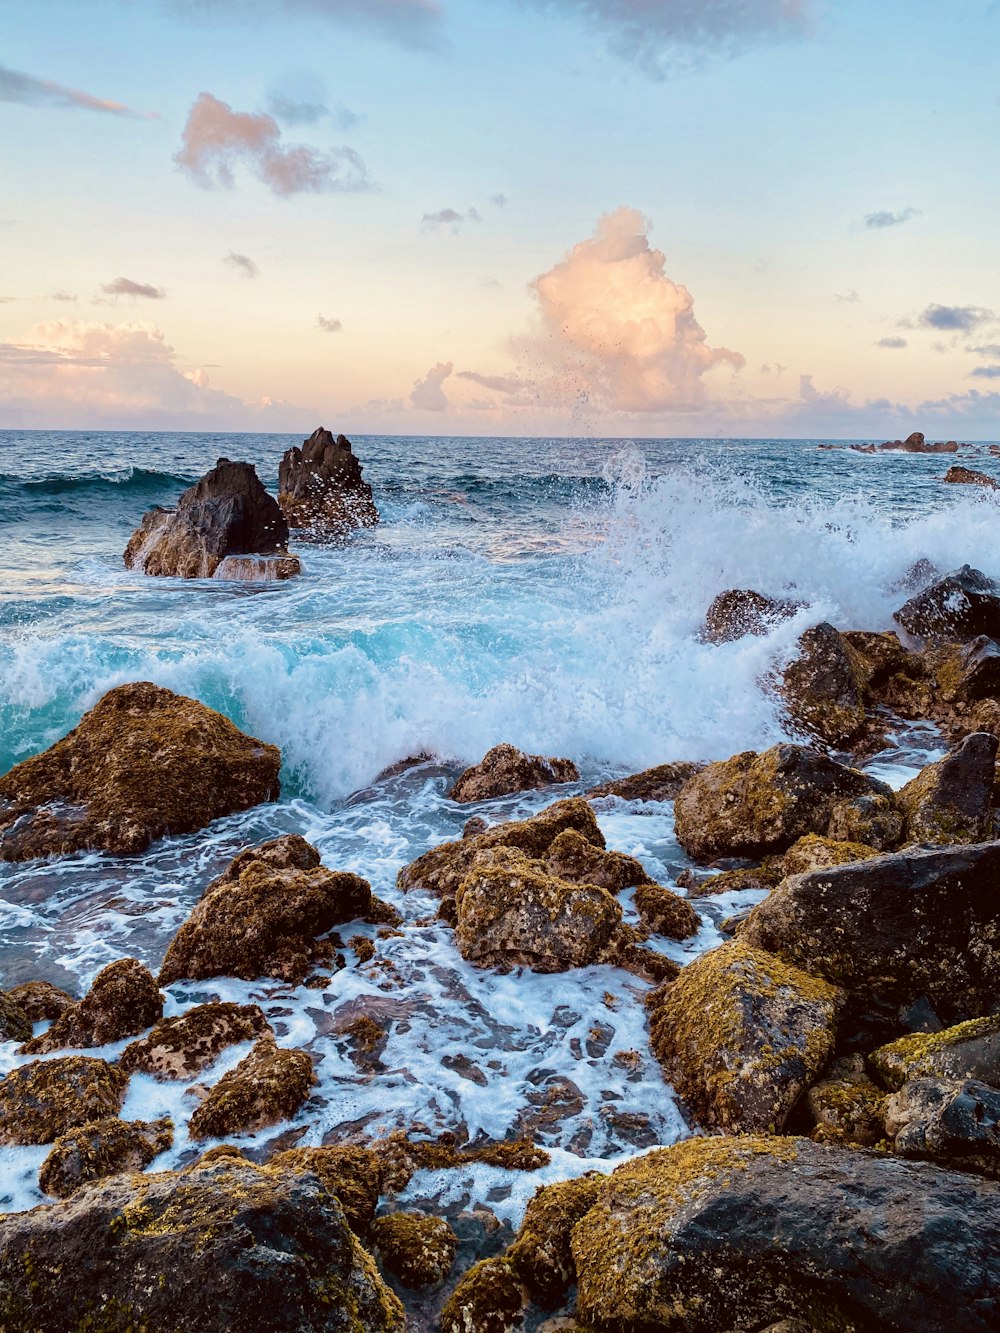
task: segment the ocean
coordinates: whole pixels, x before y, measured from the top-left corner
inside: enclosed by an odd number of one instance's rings
[[[126,859],[94,854],[0,868],[0,986],[43,977],[80,994],[105,963],[130,955],[157,969],[167,944],[210,879],[244,846],[295,830],[319,846],[327,866],[360,872],[405,914],[403,935],[379,942],[375,962],[360,967],[351,949],[327,991],[224,980],[170,986],[167,1014],[212,997],[260,1002],[284,1045],[304,1046],[315,1056],[319,1087],[292,1124],[303,1145],[392,1131],[501,1138],[528,1131],[553,1157],[543,1171],[519,1175],[484,1166],[416,1175],[403,1199],[447,1212],[482,1203],[513,1224],[537,1184],[599,1168],[691,1132],[648,1047],[641,980],[607,966],[550,976],[480,971],[462,962],[430,896],[395,889],[397,869],[460,830],[473,810],[445,799],[450,780],[498,741],[578,762],[581,784],[499,800],[482,809],[490,821],[524,816],[598,781],[671,760],[714,760],[790,737],[769,680],[794,654],[798,634],[821,619],[843,628],[889,629],[904,571],[921,557],[945,571],[967,562],[1000,579],[999,493],[940,481],[955,460],[1000,478],[1000,462],[980,443],[949,457],[818,449],[820,441],[353,438],[383,521],[340,545],[291,544],[304,564],[300,579],[266,586],[147,578],[125,569],[120,554],[146,508],[167,505],[222,456],[252,461],[272,494],[288,436],[45,432],[0,432],[0,773],[64,735],[109,687],[144,678],[199,699],[282,750],[282,799]],[[597,812],[610,847],[636,855],[658,882],[671,886],[688,862],[673,837],[672,805],[604,800]],[[796,597],[808,606],[768,635],[717,647],[697,636],[712,597],[731,586]],[[174,1116],[176,1143],[156,1164],[170,1167],[195,1155],[183,1129],[195,1103],[187,1088],[133,1076],[124,1117]],[[943,750],[940,735],[924,726],[906,728],[867,766],[897,787]],[[0,1210],[40,1203],[36,1171],[48,1148],[0,1148]],[[681,963],[720,941],[719,922],[758,893],[698,899],[703,927],[691,941],[655,945]],[[375,1066],[359,1059],[342,1028],[360,1014],[373,1015],[390,1033]],[[256,1149],[289,1132],[286,1124],[255,1136]],[[213,1078],[247,1053],[236,1046],[218,1062]],[[0,1073],[23,1059],[0,1044]],[[423,762],[386,777],[386,768],[419,754]],[[374,937],[372,926],[341,931]]]

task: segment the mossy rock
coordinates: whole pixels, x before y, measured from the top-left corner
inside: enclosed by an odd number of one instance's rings
[[[83,1056],[68,1056],[32,1062],[14,1069],[0,1081],[0,1144],[51,1144],[58,1136],[89,1122],[117,1115],[124,1100],[128,1082],[128,1074],[100,1059]]]
[[[23,1046],[22,1051],[29,1054],[41,1054],[57,1050],[101,1046],[141,1032],[156,1022],[163,1013],[163,998],[151,973],[135,958],[125,958],[112,963],[99,972],[86,996],[65,1009],[46,1031]]]
[[[949,1079],[976,1079],[1000,1087],[1000,1016],[994,1015],[966,1021],[939,1032],[909,1034],[883,1046],[868,1056],[869,1065],[884,1085],[896,1091],[912,1079],[926,1077]]]
[[[509,744],[501,744],[492,748],[479,763],[465,770],[456,781],[448,794],[449,799],[462,803],[485,801],[524,791],[540,789],[555,784],[579,781],[580,774],[575,764],[570,759],[545,757],[526,753]]]
[[[171,1147],[173,1142],[173,1125],[169,1118],[153,1122],[131,1121],[110,1118],[86,1124],[58,1137],[40,1169],[39,1183],[44,1193],[61,1198],[67,1197],[81,1186],[102,1178],[124,1172],[141,1172],[160,1153]]]
[[[292,1117],[308,1096],[315,1080],[311,1058],[304,1051],[279,1048],[269,1034],[258,1041],[247,1057],[213,1087],[191,1117],[188,1132],[192,1139],[229,1136],[234,1134],[251,1133]]]
[[[631,886],[652,884],[651,878],[637,859],[619,852],[602,850],[576,829],[566,829],[555,838],[549,848],[545,858],[551,874],[574,883],[588,883],[604,888],[613,893],[618,893]]]
[[[873,847],[858,843],[840,841],[814,834],[808,834],[797,840],[784,855],[782,863],[783,876],[805,873],[814,870],[868,859],[880,853]]]
[[[681,761],[661,765],[618,779],[601,784],[589,790],[585,795],[590,799],[613,796],[630,801],[648,801],[665,802],[674,800],[682,785],[706,766],[701,763]]]
[[[635,905],[644,928],[652,933],[661,934],[676,940],[683,940],[695,934],[700,926],[700,919],[696,911],[687,900],[669,889],[653,884],[638,886],[635,896]]]
[[[904,826],[903,817],[892,794],[870,794],[834,804],[826,834],[832,841],[854,844],[872,848],[880,852],[894,848],[902,838]]]
[[[521,1326],[526,1297],[510,1262],[503,1257],[480,1260],[463,1276],[443,1307],[440,1318],[441,1333],[510,1333]]]
[[[119,1060],[120,1067],[128,1072],[142,1071],[160,1080],[188,1079],[211,1066],[223,1050],[234,1044],[254,1039],[272,1029],[259,1005],[241,1005],[229,1002],[213,1002],[197,1006],[180,1015],[160,1019],[148,1035],[127,1045]]]
[[[458,1249],[458,1236],[443,1218],[412,1212],[394,1212],[375,1219],[371,1229],[371,1243],[385,1270],[406,1287],[415,1289],[436,1285],[444,1281],[451,1272]]]
[[[863,1057],[856,1055],[836,1061],[825,1073],[823,1078],[807,1091],[807,1105],[817,1127],[812,1137],[818,1141],[860,1147],[872,1147],[884,1139],[884,1095],[866,1074]]]
[[[70,994],[46,981],[32,981],[15,986],[5,993],[19,1006],[33,1023],[39,1021],[52,1021],[59,1018],[65,1010],[77,1003]]]
[[[789,715],[797,726],[831,745],[846,745],[860,735],[866,724],[865,693],[869,675],[865,661],[833,626],[824,622],[805,631],[798,641],[799,656],[788,665],[783,674],[782,692]]]
[[[782,858],[773,856],[759,866],[726,871],[692,881],[687,891],[692,899],[730,892],[757,891],[769,891],[779,883],[784,876]]]
[[[575,1281],[575,1271],[571,1249],[571,1237],[574,1226],[586,1214],[596,1201],[604,1178],[596,1173],[589,1173],[576,1178],[541,1187],[530,1200],[515,1241],[505,1256],[515,1270],[518,1278],[533,1300],[544,1308],[555,1308],[564,1298],[569,1288]]]
[[[964,738],[948,755],[925,768],[896,794],[896,801],[905,818],[905,834],[910,841],[943,845],[980,842],[988,838],[991,826],[992,802],[998,739],[989,733],[972,733]]]
[[[329,1191],[339,1199],[350,1226],[360,1237],[366,1234],[374,1218],[383,1184],[382,1163],[377,1153],[365,1147],[353,1145],[331,1145],[319,1147],[298,1147],[274,1155],[269,1164],[277,1169],[307,1171],[317,1176]]]
[[[32,1022],[25,1011],[10,994],[0,991],[0,1041],[24,1042],[32,1037]]]

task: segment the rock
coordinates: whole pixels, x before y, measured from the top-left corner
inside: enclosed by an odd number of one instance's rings
[[[0,992],[0,1041],[10,1041],[23,1042],[32,1036],[32,1023],[24,1009],[8,993]]]
[[[865,691],[868,676],[863,660],[833,626],[824,622],[805,631],[798,640],[799,656],[788,665],[783,674],[782,692],[789,716],[797,726],[833,746],[844,745],[856,738],[866,726]]]
[[[835,805],[862,795],[891,795],[888,787],[855,769],[847,768],[808,746],[780,744],[760,754],[748,750],[724,762],[712,764],[685,784],[675,801],[676,835],[684,850],[696,860],[710,861],[722,856],[758,857],[785,851],[806,832],[825,834]]]
[[[853,998],[905,1007],[925,995],[944,1022],[954,1023],[992,1009],[1000,992],[1000,947],[997,942],[997,883],[1000,876],[1000,842],[932,850],[912,849],[787,878],[755,907],[740,936],[747,944],[779,954],[787,961],[852,992]]]
[[[45,752],[20,763],[0,779],[0,860],[14,861],[95,849],[123,855],[142,852],[160,835],[193,832],[220,817],[278,798],[279,749],[241,733],[228,719],[199,703],[145,681],[111,689],[69,734]]]
[[[63,990],[45,981],[33,981],[18,985],[6,992],[7,997],[15,1002],[32,1022],[56,1020],[68,1008],[76,1003],[72,996]]]
[[[834,1061],[821,1080],[807,1090],[807,1106],[817,1125],[812,1137],[817,1141],[859,1147],[872,1147],[884,1137],[884,1094],[866,1074],[863,1056],[853,1055]]]
[[[874,847],[856,843],[839,841],[814,834],[806,834],[795,842],[782,858],[782,878],[832,866],[852,863],[870,858],[879,854]]]
[[[919,1077],[886,1099],[886,1131],[893,1144],[893,1151],[904,1158],[932,1158],[953,1168],[977,1170],[995,1177],[1000,1176],[1000,1090],[975,1080],[943,1080]]]
[[[937,665],[937,676],[942,693],[948,702],[973,703],[1000,698],[1000,644],[982,634],[951,651]]]
[[[252,555],[278,556],[297,565],[297,558],[287,556],[288,525],[277,502],[267,493],[252,464],[220,458],[215,467],[181,495],[174,510],[155,508],[144,515],[140,526],[132,535],[123,554],[126,568],[136,568],[149,575],[210,579],[226,557]]]
[[[1000,1088],[1000,1016],[994,1015],[967,1021],[938,1032],[909,1034],[876,1050],[868,1058],[871,1067],[887,1087],[898,1091],[908,1080],[926,1077],[950,1080],[975,1079]]]
[[[860,796],[834,805],[831,811],[827,834],[833,842],[866,846],[881,852],[895,847],[903,836],[903,817],[896,804],[894,795],[878,793]]]
[[[579,781],[580,774],[575,764],[570,759],[545,757],[526,753],[509,744],[500,744],[491,749],[478,765],[465,769],[448,793],[448,798],[460,803],[480,802],[523,791],[539,789],[555,784]]]
[[[66,1009],[43,1034],[27,1042],[20,1051],[27,1054],[42,1054],[61,1049],[103,1046],[143,1031],[162,1017],[163,998],[151,973],[135,958],[127,958],[108,965],[98,973],[87,995]]]
[[[714,600],[708,610],[702,636],[705,641],[718,644],[734,641],[748,635],[762,636],[768,634],[777,624],[794,616],[806,604],[786,599],[776,599],[749,589],[735,589],[722,592]]]
[[[928,443],[922,432],[914,432],[904,441],[897,440],[883,443],[880,447],[880,451],[900,451],[912,453],[940,454],[945,453],[957,453],[959,444],[955,441]]]
[[[329,1192],[337,1197],[352,1230],[361,1237],[371,1226],[383,1187],[383,1169],[379,1154],[367,1148],[353,1145],[330,1145],[321,1147],[304,1147],[289,1149],[274,1156],[269,1164],[276,1169],[307,1172],[319,1178]]]
[[[951,572],[910,599],[894,614],[894,618],[908,633],[921,638],[942,637],[966,641],[981,635],[994,639],[1000,638],[1000,589],[980,571],[965,565]]]
[[[540,1187],[530,1200],[515,1241],[505,1256],[533,1301],[545,1309],[555,1308],[564,1298],[569,1288],[576,1280],[571,1247],[572,1230],[597,1201],[604,1178],[593,1171],[579,1177]]]
[[[673,800],[684,783],[705,767],[702,763],[680,761],[657,766],[623,778],[598,785],[586,793],[588,800],[612,795],[630,801],[649,801],[664,802]]]
[[[808,1325],[820,1313],[822,1327],[925,1333],[961,1328],[964,1333],[989,1333],[1000,1319],[1000,1185],[937,1168],[791,1138],[708,1138],[691,1139],[617,1167],[597,1203],[574,1229],[572,1246],[578,1279],[577,1320],[597,1333],[617,1333],[624,1327],[682,1333],[716,1333],[721,1329],[754,1330],[779,1318],[803,1318]]]
[[[666,888],[653,884],[638,886],[635,896],[635,903],[643,928],[651,932],[664,935],[675,940],[683,940],[695,934],[700,927],[700,918],[688,900]]]
[[[325,936],[334,926],[364,916],[372,901],[369,882],[352,873],[330,871],[321,865],[318,851],[298,835],[293,833],[240,853],[218,879],[212,882],[169,946],[159,976],[162,985],[184,978],[198,979],[221,975],[253,979],[267,975],[297,983],[302,982],[314,966],[335,956],[335,946]]]
[[[467,839],[475,837],[485,832],[489,826],[486,820],[480,816],[473,816],[464,823],[463,827],[462,838]]]
[[[84,1184],[124,1172],[141,1172],[160,1153],[171,1147],[173,1142],[173,1124],[168,1118],[153,1122],[134,1121],[126,1122],[115,1117],[85,1124],[58,1137],[40,1169],[39,1182],[44,1193],[64,1199]]]
[[[456,942],[463,957],[481,967],[525,965],[538,972],[556,972],[596,962],[621,929],[622,909],[608,891],[590,884],[574,884],[551,875],[546,864],[512,848],[504,847],[481,852],[458,889]]]
[[[526,1296],[508,1260],[503,1257],[480,1260],[462,1277],[442,1309],[440,1319],[440,1333],[509,1333],[521,1325]]]
[[[990,835],[992,824],[991,807],[998,739],[989,733],[979,732],[968,735],[948,755],[925,768],[896,794],[896,801],[904,816],[906,838],[912,842],[947,844],[980,842]]]
[[[941,571],[927,557],[920,557],[910,565],[892,586],[891,591],[900,591],[915,592],[920,590],[941,577]]]
[[[160,1080],[186,1080],[211,1066],[224,1049],[234,1044],[255,1039],[271,1030],[263,1012],[257,1004],[244,1005],[228,1002],[214,1002],[197,1006],[180,1015],[159,1020],[148,1035],[126,1047],[119,1060],[120,1067],[128,1073],[144,1072]]]
[[[248,1055],[213,1087],[191,1117],[188,1132],[191,1139],[221,1138],[240,1133],[251,1133],[292,1117],[307,1098],[315,1080],[311,1059],[305,1051],[278,1048],[272,1036],[267,1035],[259,1039]]]
[[[958,465],[952,465],[946,473],[943,480],[947,483],[970,484],[996,489],[998,484],[993,478],[981,472]]]
[[[652,881],[638,860],[622,853],[605,851],[593,844],[586,836],[571,827],[560,832],[552,842],[545,856],[549,871],[552,875],[576,883],[589,883],[616,893],[636,885],[650,885]]]
[[[441,1283],[451,1272],[458,1248],[458,1236],[443,1218],[412,1212],[395,1212],[377,1218],[372,1227],[372,1244],[385,1269],[407,1288],[420,1288]]]
[[[307,1333],[404,1333],[403,1307],[380,1279],[373,1261],[348,1228],[341,1209],[315,1177],[260,1168],[236,1157],[179,1174],[121,1175],[81,1188],[67,1201],[4,1217],[0,1223],[0,1324],[8,1328],[53,1330],[130,1329],[151,1333],[270,1333],[280,1329]]]
[[[60,1135],[89,1122],[117,1115],[124,1100],[129,1077],[103,1060],[85,1056],[68,1056],[35,1061],[14,1069],[0,1081],[0,1144],[44,1144],[54,1142]]]
[[[301,563],[298,556],[285,554],[243,556],[228,555],[216,567],[213,577],[221,581],[256,582],[269,582],[285,580],[301,573]]]
[[[319,426],[301,447],[293,447],[286,451],[279,466],[279,504],[291,528],[342,535],[357,527],[373,527],[380,521],[370,485],[363,481],[361,464],[353,452],[351,443],[342,433],[335,438],[329,430]]]
[[[650,1025],[651,1045],[667,1076],[702,1125],[732,1133],[778,1132],[783,1127],[794,1104],[831,1058],[843,994],[836,987],[785,964],[778,958],[746,944],[742,936],[690,962],[654,1004]]]

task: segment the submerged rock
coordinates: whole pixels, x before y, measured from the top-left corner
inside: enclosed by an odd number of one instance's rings
[[[975,1079],[1000,1087],[1000,1016],[994,1015],[967,1021],[938,1032],[909,1034],[879,1048],[868,1057],[869,1064],[887,1087],[898,1091],[909,1079],[928,1077],[943,1079]]]
[[[137,959],[129,958],[112,963],[99,972],[86,997],[66,1008],[43,1034],[27,1042],[21,1049],[22,1053],[41,1054],[60,1049],[96,1047],[117,1041],[145,1030],[162,1016],[163,998],[151,973]]]
[[[279,750],[239,731],[228,719],[200,703],[145,681],[111,689],[69,734],[44,753],[19,763],[0,779],[0,860],[14,861],[95,849],[124,855],[142,852],[160,835],[193,832],[220,817],[278,798]]]
[[[0,1324],[9,1328],[53,1330],[140,1329],[147,1333],[271,1333],[280,1328],[303,1333],[404,1333],[403,1307],[380,1279],[373,1261],[348,1228],[341,1208],[314,1176],[257,1167],[231,1157],[181,1174],[121,1175],[81,1188],[69,1200],[0,1219]]]
[[[277,578],[299,572],[297,557],[287,554],[288,525],[277,502],[267,493],[252,464],[220,458],[215,467],[181,495],[174,510],[156,508],[144,514],[140,527],[132,534],[124,553],[124,564],[150,575],[205,579],[213,577],[226,558],[248,556],[278,557],[281,569]]]
[[[361,465],[352,450],[352,444],[342,433],[335,438],[329,430],[320,427],[299,447],[293,447],[286,451],[279,466],[279,489],[278,502],[289,525],[293,528],[341,535],[355,528],[375,526],[380,521],[370,485],[363,481]]]
[[[969,734],[948,755],[925,768],[896,794],[896,801],[904,816],[906,837],[913,842],[942,844],[975,843],[988,837],[992,826],[992,802],[998,741],[996,736],[983,732]]]
[[[665,802],[674,800],[684,783],[704,768],[706,764],[687,761],[678,761],[657,766],[626,777],[601,784],[589,790],[586,794],[588,799],[610,796],[616,796],[624,800],[629,800]]]
[[[958,465],[951,465],[943,478],[946,483],[979,485],[987,488],[996,489],[998,484],[994,478],[981,472]]]
[[[188,1131],[191,1139],[220,1138],[242,1133],[251,1133],[292,1117],[308,1096],[315,1081],[311,1058],[305,1051],[279,1048],[272,1036],[266,1035],[259,1040],[248,1055],[213,1087],[191,1117]]]
[[[480,802],[523,791],[539,789],[550,785],[578,781],[580,774],[573,761],[563,758],[551,758],[526,753],[509,744],[499,744],[489,751],[480,763],[464,770],[447,795],[449,799],[462,803]]]
[[[181,1015],[160,1019],[149,1034],[125,1047],[119,1061],[120,1067],[128,1072],[144,1072],[160,1080],[188,1079],[212,1065],[224,1049],[234,1044],[255,1039],[271,1029],[263,1012],[257,1004],[244,1005],[228,1002],[214,1002],[197,1006]]]
[[[323,937],[336,925],[364,916],[372,902],[369,882],[352,873],[330,871],[321,865],[318,851],[300,836],[293,833],[240,853],[208,888],[169,946],[159,976],[162,985],[184,978],[199,979],[223,974],[251,980],[265,975],[301,983],[316,964],[335,955],[334,943]]]
[[[844,745],[856,738],[866,725],[865,690],[868,675],[862,658],[833,626],[824,622],[805,631],[798,641],[799,656],[788,665],[783,674],[782,692],[789,715],[796,725],[831,745]]]
[[[966,641],[982,634],[995,639],[1000,638],[1000,588],[980,571],[967,565],[948,574],[909,600],[895,613],[894,618],[909,633],[922,638],[938,636]]]
[[[29,1145],[52,1143],[62,1134],[93,1121],[116,1116],[123,1103],[128,1082],[128,1075],[101,1059],[82,1056],[68,1056],[32,1062],[14,1069],[0,1081],[0,1143]]]
[[[805,604],[787,599],[777,599],[749,589],[732,589],[720,593],[714,600],[708,610],[702,636],[705,641],[718,644],[734,641],[748,635],[764,636],[782,621],[792,618]]]
[[[419,1288],[438,1284],[448,1276],[452,1269],[458,1248],[458,1236],[443,1218],[412,1212],[395,1212],[376,1218],[371,1231],[372,1244],[385,1270],[408,1288]]]
[[[168,1118],[153,1122],[123,1121],[117,1118],[108,1118],[85,1124],[58,1137],[40,1169],[39,1183],[44,1193],[61,1198],[67,1197],[84,1184],[124,1172],[141,1172],[160,1153],[171,1147],[173,1142],[173,1124]]]

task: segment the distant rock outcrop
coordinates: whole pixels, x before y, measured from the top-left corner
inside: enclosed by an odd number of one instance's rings
[[[956,441],[928,443],[922,432],[914,432],[904,440],[887,441],[880,445],[870,444],[849,446],[857,452],[870,453],[891,451],[928,454],[956,453],[959,447]]]
[[[299,559],[287,553],[288,525],[277,502],[267,493],[252,464],[220,458],[215,467],[181,495],[175,510],[155,508],[146,513],[124,551],[124,564],[150,575],[195,578],[216,578],[245,580],[284,579],[300,573]]]
[[[320,427],[299,447],[293,447],[285,452],[279,467],[279,504],[291,528],[311,530],[318,535],[346,533],[357,527],[373,527],[380,521],[370,485],[363,481],[361,465],[352,450],[351,443],[342,433],[335,438],[329,430]]]

